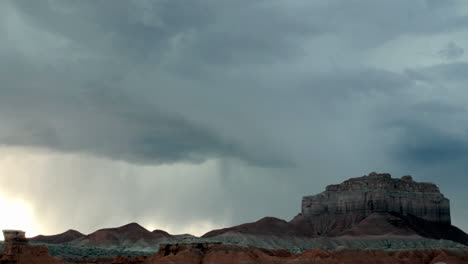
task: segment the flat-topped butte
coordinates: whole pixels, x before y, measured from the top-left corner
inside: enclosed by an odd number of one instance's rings
[[[446,224],[451,224],[449,199],[445,198],[436,185],[432,183],[420,182],[414,181],[411,176],[404,176],[401,178],[392,178],[390,174],[386,173],[381,174],[373,172],[368,175],[347,180],[340,184],[331,185],[327,186],[325,191],[316,195],[302,197],[302,215],[307,216],[330,215],[359,215],[366,216],[376,212],[381,212],[398,213],[402,215],[412,215],[428,221]]]

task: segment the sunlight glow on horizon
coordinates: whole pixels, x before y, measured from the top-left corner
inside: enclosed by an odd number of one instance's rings
[[[133,213],[133,208],[138,199],[125,198],[138,188],[143,193],[151,194],[155,189],[164,194],[162,201],[173,192],[165,192],[159,187],[154,185],[156,177],[159,186],[169,186],[173,178],[191,174],[199,177],[190,177],[180,183],[179,188],[201,188],[199,182],[208,181],[219,189],[219,183],[216,174],[219,169],[219,161],[214,158],[199,164],[163,164],[142,166],[124,162],[80,154],[54,152],[47,149],[35,148],[8,147],[0,145],[0,240],[2,240],[1,229],[17,229],[25,231],[28,238],[38,235],[55,235],[73,229],[88,235],[100,229],[119,227],[135,221],[150,231],[157,229],[173,234],[189,233],[198,237],[215,228],[221,228],[223,221],[212,220],[208,217],[198,217],[203,219],[187,220],[185,224],[170,220],[170,213],[175,218],[179,216],[178,211],[173,209],[164,202],[147,211],[146,207]],[[113,188],[127,195],[119,196],[103,190],[115,179]],[[132,192],[125,186],[132,183]],[[122,206],[115,207],[115,201],[119,201]],[[78,185],[85,191],[75,191]],[[79,185],[83,177],[86,184]],[[103,214],[107,215],[107,219],[100,219]],[[154,209],[169,213],[164,215]],[[102,208],[108,208],[107,212],[101,212]],[[187,198],[193,195],[187,192]],[[69,221],[62,221],[67,217]]]
[[[38,229],[34,221],[34,216],[33,211],[29,205],[25,201],[13,199],[10,199],[1,194],[0,195],[0,230],[11,229],[16,229],[25,231],[27,237],[31,237],[35,236],[39,234]]]
[[[218,226],[214,225],[211,221],[198,221],[189,225],[185,225],[181,228],[175,229],[170,225],[147,224],[145,224],[141,225],[148,230],[153,231],[157,229],[160,230],[170,233],[172,235],[177,235],[188,234],[200,237],[211,230],[223,228],[223,226]]]

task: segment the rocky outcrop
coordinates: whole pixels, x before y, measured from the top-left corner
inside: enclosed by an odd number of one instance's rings
[[[112,263],[117,264],[144,263],[148,264],[153,263],[195,263],[200,264],[207,263],[230,264],[235,263],[258,264],[295,264],[299,263],[308,264],[316,263],[339,264],[360,264],[364,263],[381,264],[433,264],[439,262],[450,264],[455,264],[468,263],[468,250],[432,250],[410,251],[394,251],[362,250],[342,249],[331,251],[326,251],[317,249],[313,249],[297,255],[293,255],[284,250],[274,250],[258,248],[249,246],[197,243],[198,244],[180,245],[162,245],[158,253],[152,256],[144,257],[127,258],[123,256],[116,257]]]
[[[31,246],[28,241],[25,237],[25,232],[17,230],[4,230],[4,235],[5,239],[2,252],[0,256],[0,264],[67,264],[62,260],[50,256],[46,247],[42,246]]]
[[[302,212],[290,222],[300,227],[307,235],[321,235],[336,236],[341,234],[362,221],[374,213],[387,213],[402,217],[416,218],[442,227],[451,226],[449,200],[443,196],[437,186],[432,183],[423,183],[415,182],[411,176],[404,176],[400,179],[392,178],[390,174],[385,173],[381,174],[373,172],[368,175],[347,180],[340,184],[327,186],[325,191],[316,195],[303,197],[302,204]]]
[[[25,232],[20,230],[3,230],[4,240],[5,243],[8,244],[27,244],[28,242],[28,240],[25,235]]]
[[[316,195],[303,197],[302,204],[302,215],[307,216],[334,215],[346,215],[367,216],[375,212],[385,213],[385,212],[416,216],[427,221],[445,224],[451,224],[450,213],[449,199],[445,198],[440,192],[439,188],[433,183],[425,183],[415,182],[411,176],[403,176],[401,179],[391,178],[391,175],[386,173],[380,174],[373,172],[368,175],[347,180],[340,184],[327,186],[325,191]]]

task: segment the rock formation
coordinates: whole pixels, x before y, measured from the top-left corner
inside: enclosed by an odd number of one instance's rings
[[[29,245],[28,241],[25,237],[25,232],[17,230],[5,230],[3,231],[5,239],[4,243],[3,250],[0,256],[0,264],[65,264],[65,262],[57,258],[55,258],[49,255],[47,247],[41,246],[33,246]]]
[[[443,196],[436,184],[415,182],[411,176],[404,176],[398,179],[392,178],[390,174],[381,174],[373,172],[368,175],[347,180],[340,184],[327,186],[325,191],[319,194],[311,196],[305,196],[302,201],[302,212],[289,222],[274,218],[266,218],[255,222],[209,232],[202,237],[222,239],[222,241],[254,241],[264,245],[260,240],[276,239],[280,237],[307,237],[311,238],[327,237],[355,236],[360,238],[370,236],[385,236],[389,238],[404,238],[445,239],[468,245],[468,235],[459,229],[451,225],[449,200]]]
[[[432,183],[421,183],[413,181],[412,176],[404,176],[399,179],[391,178],[390,174],[380,174],[373,172],[368,175],[347,180],[340,184],[327,186],[325,191],[319,194],[311,196],[305,196],[302,201],[302,215],[307,216],[332,215],[355,215],[365,217],[375,212],[384,213],[397,213],[405,216],[410,215],[432,222],[444,224],[451,224],[450,213],[449,200],[442,195],[438,187]]]
[[[381,174],[373,172],[368,175],[347,180],[340,184],[327,186],[325,191],[316,195],[303,197],[302,204],[302,212],[290,222],[300,227],[306,235],[319,235],[337,236],[347,231],[372,214],[391,214],[404,219],[414,218],[439,227],[451,227],[449,200],[442,195],[438,187],[432,183],[423,183],[415,182],[411,176],[404,176],[400,179],[392,178],[390,174],[385,173]]]
[[[4,241],[7,245],[12,244],[26,244],[28,243],[28,239],[25,236],[25,232],[20,230],[3,230],[4,240]]]

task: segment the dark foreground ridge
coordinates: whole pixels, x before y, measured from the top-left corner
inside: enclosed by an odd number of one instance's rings
[[[115,258],[113,264],[147,263],[146,264],[166,263],[209,264],[228,264],[237,263],[260,264],[295,264],[299,263],[308,264],[315,264],[319,263],[328,264],[430,264],[438,263],[457,264],[468,263],[468,250],[427,250],[415,251],[393,252],[378,250],[369,250],[341,249],[330,251],[326,251],[318,249],[309,250],[300,254],[294,255],[287,251],[280,249],[266,249],[243,245],[227,245],[216,243],[194,243],[196,244],[172,245],[161,245],[159,252],[151,256],[128,258],[121,256]]]
[[[50,256],[47,252],[47,248],[39,246],[31,246],[27,244],[17,244],[7,243],[0,258],[0,263],[5,264],[68,264],[77,263],[114,264],[134,264],[138,263],[151,264],[165,263],[192,264],[228,264],[237,263],[260,264],[315,264],[319,263],[334,264],[431,264],[439,263],[454,264],[468,263],[468,249],[453,249],[449,250],[435,249],[412,251],[394,251],[372,250],[340,249],[329,251],[314,249],[309,250],[300,254],[294,254],[282,249],[267,249],[244,245],[229,245],[218,243],[167,244],[162,244],[157,253],[144,256],[130,257],[119,255],[109,258],[98,258],[100,257],[64,261]]]

